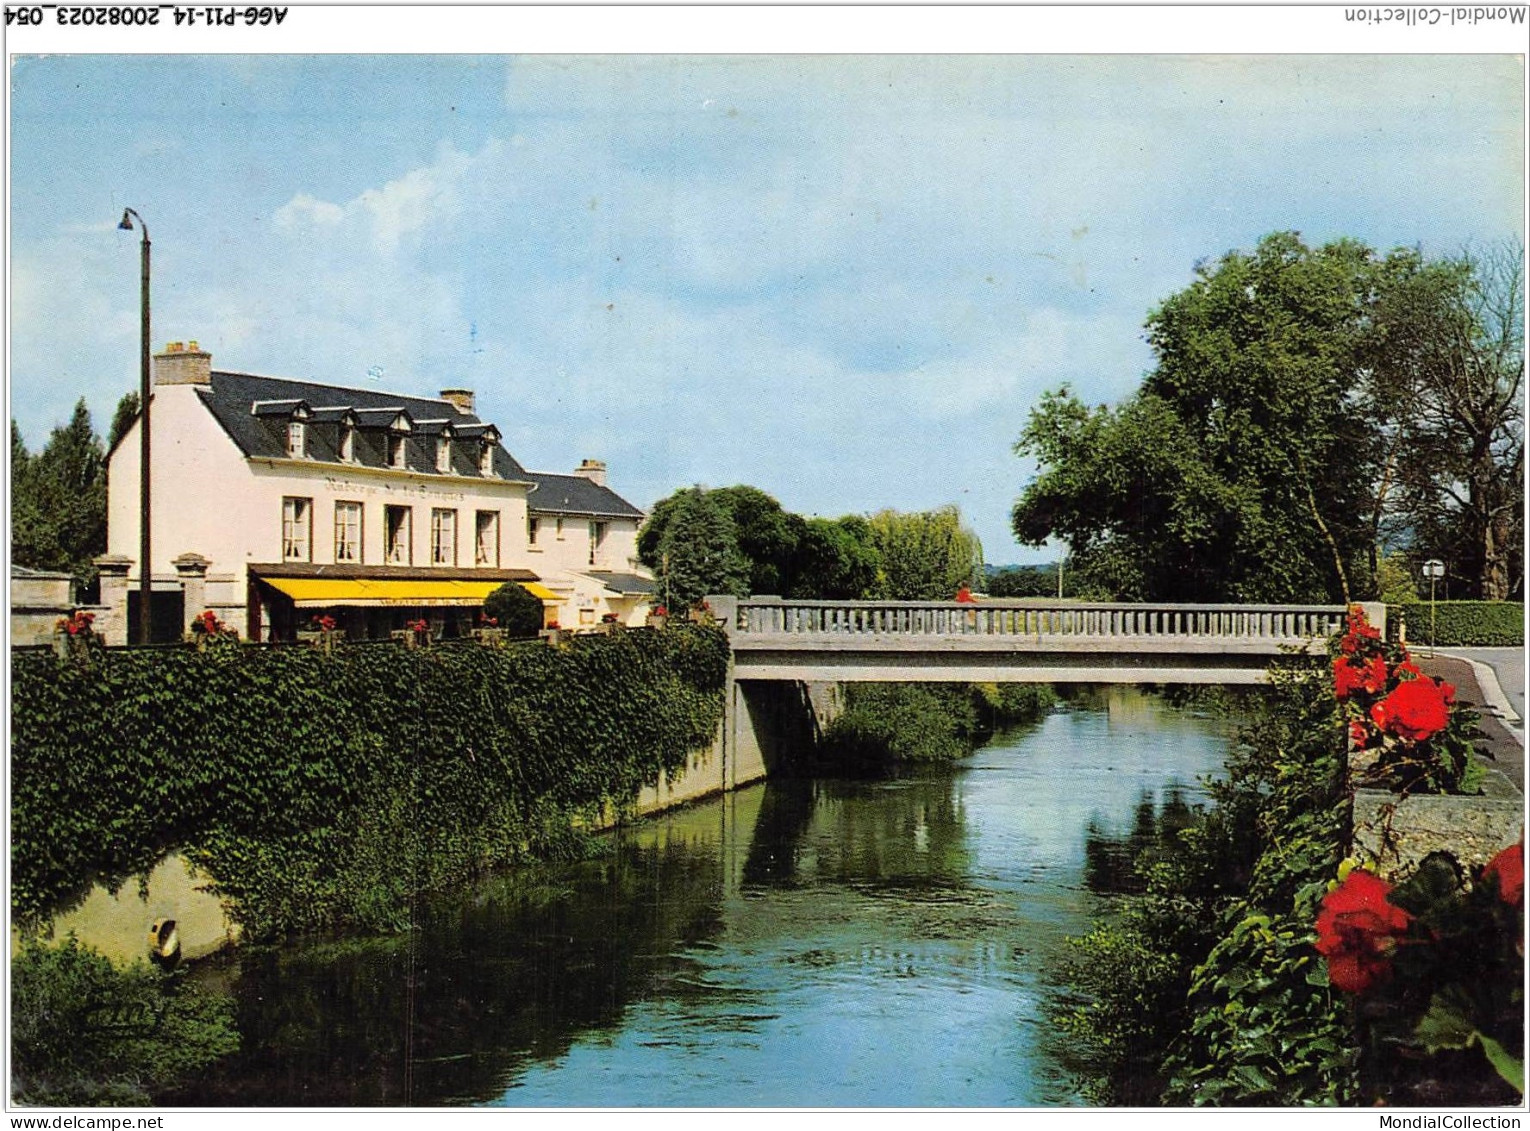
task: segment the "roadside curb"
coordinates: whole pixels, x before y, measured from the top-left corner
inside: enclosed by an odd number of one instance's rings
[[[1492,667],[1486,663],[1461,655],[1441,651],[1436,653],[1439,657],[1465,662],[1470,665],[1481,689],[1486,706],[1504,724],[1505,728],[1523,747],[1526,742],[1521,719],[1509,702]]]

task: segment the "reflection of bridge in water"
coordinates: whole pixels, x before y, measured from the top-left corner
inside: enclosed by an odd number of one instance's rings
[[[1340,605],[1143,604],[1016,601],[953,602],[814,601],[711,596],[707,601],[730,635],[735,681],[868,682],[950,681],[997,682],[1249,684],[1263,682],[1269,661],[1285,653],[1322,654],[1329,638],[1342,630],[1346,610]],[[1383,624],[1384,605],[1366,605],[1372,624]]]

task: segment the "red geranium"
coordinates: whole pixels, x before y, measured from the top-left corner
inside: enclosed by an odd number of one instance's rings
[[[1350,725],[1350,737],[1353,743],[1357,746],[1364,746],[1369,738],[1369,732],[1364,723],[1358,720],[1353,720]]]
[[[1497,854],[1484,870],[1483,879],[1495,878],[1500,898],[1507,904],[1519,905],[1523,898],[1524,845],[1523,840]]]
[[[1329,980],[1334,987],[1344,992],[1361,993],[1377,982],[1390,978],[1392,955],[1413,916],[1386,900],[1392,885],[1369,872],[1356,868],[1339,887],[1324,896],[1316,925],[1318,936],[1316,949],[1327,958]]]
[[[1454,688],[1425,677],[1399,683],[1387,697],[1372,707],[1371,718],[1382,731],[1413,741],[1425,741],[1449,724],[1449,699],[1453,698]]]
[[[1340,657],[1334,661],[1335,696],[1342,701],[1358,689],[1375,695],[1385,688],[1388,676],[1385,658],[1378,655],[1357,665],[1353,659]]]

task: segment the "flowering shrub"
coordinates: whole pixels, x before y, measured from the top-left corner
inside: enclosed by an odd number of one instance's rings
[[[193,636],[211,640],[224,640],[237,641],[239,632],[220,620],[214,611],[208,609],[190,622],[190,631]]]
[[[94,634],[93,626],[94,614],[86,611],[76,609],[70,616],[61,618],[56,622],[55,631],[72,637],[89,638]]]
[[[657,616],[668,616],[668,610],[666,606],[662,604],[654,606],[652,610],[652,615]]]
[[[1383,1098],[1492,1102],[1500,1080],[1523,1092],[1523,841],[1499,853],[1487,866],[1467,871],[1449,853],[1431,853],[1408,879],[1395,887],[1366,871],[1351,870],[1325,895],[1316,921],[1317,951],[1326,958],[1330,985],[1356,998],[1357,1011],[1376,1050],[1404,1049],[1404,1054],[1378,1056],[1377,1092]],[[1419,1060],[1438,1057],[1427,1091],[1420,1091]],[[1389,1066],[1399,1079],[1385,1079]]]
[[[332,616],[326,614],[324,615],[316,615],[312,617],[310,622],[312,627],[317,630],[327,632],[334,631],[337,627],[337,620]]]
[[[1365,780],[1386,786],[1401,795],[1413,792],[1476,793],[1483,771],[1473,752],[1471,734],[1476,722],[1476,713],[1455,706],[1455,688],[1450,683],[1427,676],[1413,663],[1404,648],[1381,640],[1379,631],[1371,625],[1358,605],[1350,610],[1344,635],[1338,640],[1332,661],[1334,696],[1338,700],[1353,747],[1374,754],[1374,764]]]
[[[478,622],[481,627],[490,628],[498,627],[499,622],[497,617],[490,616],[480,611]]]
[[[424,618],[407,621],[405,626],[407,630],[411,631],[417,634],[429,634],[429,624]]]
[[[1330,984],[1346,992],[1361,993],[1375,983],[1389,980],[1392,970],[1391,959],[1399,937],[1405,933],[1413,916],[1386,900],[1392,886],[1368,871],[1353,870],[1339,886],[1324,897],[1316,923],[1318,938],[1316,949],[1327,958]]]
[[[558,630],[560,626],[559,622],[555,619],[547,622],[544,628],[551,630]]]

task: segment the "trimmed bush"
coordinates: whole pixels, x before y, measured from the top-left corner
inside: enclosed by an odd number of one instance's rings
[[[1522,604],[1510,602],[1466,601],[1438,601],[1435,606],[1434,643],[1439,646],[1475,646],[1518,647],[1524,645],[1524,608]],[[1389,636],[1395,638],[1394,619],[1401,615],[1406,621],[1408,642],[1414,646],[1430,643],[1430,604],[1426,601],[1387,606]]]
[[[100,881],[114,883],[146,871],[167,851],[177,848],[209,876],[253,939],[348,925],[380,930],[406,924],[413,894],[465,881],[478,871],[570,846],[570,831],[632,803],[639,788],[685,766],[688,753],[711,742],[722,714],[728,644],[716,629],[681,626],[577,638],[568,647],[485,648],[470,644],[414,650],[380,647],[259,649],[229,644],[194,650],[111,650],[83,665],[46,652],[12,653],[12,909],[21,921],[43,920]]]

